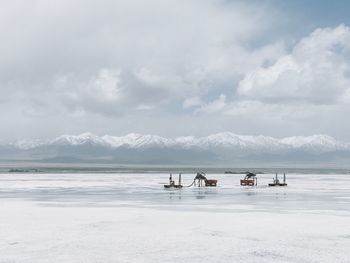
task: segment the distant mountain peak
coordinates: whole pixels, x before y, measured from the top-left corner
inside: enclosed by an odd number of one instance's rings
[[[151,147],[160,148],[158,147],[167,148],[173,147],[184,148],[195,148],[206,149],[219,148],[228,149],[232,148],[253,150],[256,149],[276,150],[295,149],[327,151],[349,149],[349,144],[341,142],[330,136],[322,134],[307,136],[295,136],[279,139],[267,136],[259,135],[255,136],[249,135],[240,135],[230,132],[224,132],[212,134],[204,137],[183,136],[172,139],[166,138],[156,135],[134,133],[130,133],[124,136],[113,136],[109,135],[99,136],[88,132],[77,135],[62,135],[50,140],[23,140],[13,143],[14,146],[21,149],[29,149],[43,146],[56,145],[68,145],[75,146],[87,144],[95,145],[112,148],[126,147],[127,148],[147,148]]]
[[[116,163],[151,163],[158,164],[167,163],[232,164],[232,162],[241,163],[245,162],[256,165],[272,161],[279,163],[289,163],[293,165],[297,162],[326,163],[335,163],[339,161],[346,163],[350,162],[350,144],[342,142],[330,136],[320,134],[308,136],[295,136],[283,138],[277,138],[261,135],[241,135],[230,132],[217,133],[202,137],[188,136],[183,136],[175,138],[167,138],[156,135],[146,134],[130,133],[123,136],[113,136],[109,135],[99,136],[88,132],[77,135],[62,135],[52,139],[38,140],[21,140],[13,143],[0,145],[0,158],[4,160],[55,160],[59,161],[66,160],[96,162],[104,161]]]

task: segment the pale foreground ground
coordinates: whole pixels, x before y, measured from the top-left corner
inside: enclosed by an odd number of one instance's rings
[[[350,262],[350,175],[288,175],[288,188],[269,188],[264,186],[271,181],[272,175],[259,175],[259,186],[255,188],[241,188],[238,184],[241,175],[211,175],[207,177],[219,179],[220,186],[216,189],[187,188],[180,191],[163,190],[161,183],[166,183],[169,175],[138,174],[0,174],[0,263],[21,262],[31,263],[50,262],[54,263],[89,262],[263,262]],[[184,184],[190,183],[194,175],[183,175]]]

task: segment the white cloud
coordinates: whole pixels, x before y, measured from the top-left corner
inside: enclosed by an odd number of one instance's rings
[[[289,54],[282,56],[272,65],[268,67],[260,67],[246,74],[243,80],[239,82],[238,94],[244,98],[253,99],[267,102],[282,103],[292,103],[296,101],[302,101],[313,104],[336,104],[342,101],[343,98],[350,88],[350,30],[348,26],[341,25],[335,28],[320,28],[316,30],[308,36],[300,40],[294,47]]]
[[[152,72],[148,69],[144,67],[140,68],[135,74],[136,78],[143,83],[149,86],[157,87],[158,86],[165,83],[167,81],[165,77],[163,76],[161,76]]]
[[[92,77],[85,87],[81,87],[82,91],[86,91],[90,96],[96,97],[101,100],[114,101],[121,98],[122,89],[120,86],[120,70],[101,69],[96,76]]]
[[[2,4],[0,11],[1,20],[0,31],[3,40],[0,52],[1,85],[16,80],[18,89],[25,93],[32,94],[34,87],[42,86],[46,90],[52,89],[49,85],[58,76],[69,75],[84,82],[104,69],[120,69],[124,78],[132,78],[128,87],[138,94],[140,90],[145,90],[149,93],[155,93],[163,90],[163,100],[170,93],[175,98],[201,95],[209,89],[215,88],[215,81],[224,82],[228,85],[247,70],[259,65],[263,61],[274,57],[282,51],[280,45],[267,43],[248,50],[244,45],[254,38],[257,32],[267,31],[273,20],[264,14],[268,7],[263,8],[237,2],[232,3],[213,0],[201,1],[197,0],[181,1],[172,0],[168,1],[152,0],[146,2],[138,0],[124,1],[113,1],[105,0],[98,3],[82,1],[73,2],[64,0],[51,5],[43,1],[26,2],[24,7],[18,10],[19,2],[15,1]]]
[[[125,85],[122,81],[122,73],[120,69],[104,68],[89,76],[81,76],[73,74],[69,74],[56,77],[53,81],[53,89],[42,93],[45,100],[50,101],[55,100],[55,104],[60,104],[67,108],[71,114],[75,115],[89,112],[102,113],[108,115],[119,114],[123,111],[123,106],[128,95]]]
[[[151,110],[155,108],[155,106],[153,105],[146,105],[140,104],[142,105],[138,105],[136,109],[139,110],[143,111],[145,110],[148,111],[146,110]]]
[[[183,103],[183,108],[186,109],[191,108],[197,106],[199,106],[204,103],[202,101],[199,97],[192,97],[190,98],[186,98]]]
[[[0,3],[0,32],[2,39],[0,51],[0,81],[1,119],[6,121],[3,125],[15,129],[22,130],[24,135],[30,133],[36,135],[38,127],[43,127],[48,120],[42,117],[45,116],[65,127],[64,133],[94,131],[98,118],[101,122],[100,126],[106,129],[122,130],[123,124],[131,129],[129,118],[140,124],[142,133],[149,123],[142,114],[158,114],[156,128],[163,129],[162,121],[172,114],[182,117],[189,112],[183,109],[196,110],[202,101],[211,101],[203,111],[217,111],[222,102],[215,102],[216,94],[225,94],[240,78],[247,70],[251,70],[267,61],[273,61],[284,52],[283,44],[265,41],[262,33],[270,30],[276,18],[270,15],[272,6],[257,6],[253,4],[236,1],[206,0],[170,1],[156,0],[144,1],[140,0],[120,1],[104,0],[97,2],[78,0],[73,2],[66,0],[50,3],[40,0],[24,2],[15,0]],[[22,129],[18,123],[37,123],[29,129]],[[53,136],[59,135],[59,130],[46,130]],[[259,45],[254,44],[260,34]],[[16,118],[17,122],[10,121],[11,117]],[[152,107],[158,111],[146,110]],[[82,122],[78,126],[77,118]]]
[[[66,0],[51,2],[39,0],[25,2],[15,0],[0,4],[0,33],[2,37],[0,52],[0,116],[3,127],[7,127],[9,131],[1,130],[0,135],[8,139],[14,136],[56,136],[62,133],[79,133],[87,131],[114,134],[133,132],[179,135],[188,134],[200,135],[227,130],[239,133],[249,133],[255,131],[269,135],[296,135],[289,132],[337,133],[339,129],[333,128],[342,124],[350,112],[347,105],[350,100],[349,27],[342,25],[335,28],[321,28],[300,40],[289,50],[276,28],[279,11],[267,4],[243,1],[199,0],[179,1],[175,0],[121,1],[104,0],[96,2],[78,0],[73,2]],[[350,125],[342,128],[344,134],[350,132]],[[204,128],[202,123],[212,123]]]
[[[202,113],[209,114],[216,113],[221,111],[225,108],[226,104],[226,96],[222,94],[217,99],[203,105],[197,109],[196,108],[195,113]]]

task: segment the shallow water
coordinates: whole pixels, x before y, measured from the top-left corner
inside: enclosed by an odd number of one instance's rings
[[[219,174],[210,174],[207,178],[218,179],[218,187],[210,188],[184,188],[180,190],[165,190],[162,185],[167,183],[169,174],[114,174],[110,173],[90,174],[45,174],[41,173],[29,174],[0,174],[0,263],[82,262],[86,263],[101,262],[107,263],[126,262],[257,262],[348,262],[350,241],[350,174],[287,174],[288,187],[266,187],[275,175],[271,174],[258,175],[258,187],[241,187],[238,181],[245,175]],[[182,179],[183,185],[190,185],[195,174],[183,174]]]
[[[77,174],[0,174],[0,199],[33,201],[42,205],[69,205],[122,206],[126,204],[136,207],[150,206],[163,209],[193,209],[229,211],[251,210],[258,211],[278,211],[282,212],[295,211],[320,211],[325,210],[350,212],[350,175],[328,174],[295,174],[287,175],[288,187],[268,187],[267,184],[272,181],[273,174],[258,175],[258,187],[243,187],[239,185],[239,180],[245,175],[235,175],[209,174],[208,178],[218,179],[218,187],[206,187],[200,188],[196,187],[167,190],[162,185],[167,183],[169,174]],[[190,185],[195,174],[182,175],[182,185]],[[177,174],[173,178],[177,180]]]

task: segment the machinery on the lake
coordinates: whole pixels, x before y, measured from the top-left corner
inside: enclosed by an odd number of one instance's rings
[[[164,185],[164,188],[182,188],[183,186],[181,184],[181,173],[179,173],[178,184],[176,184],[172,177],[172,174],[170,174],[169,179],[169,183],[168,185]]]
[[[277,172],[275,178],[273,178],[273,183],[269,183],[268,186],[272,187],[277,186],[287,186],[286,179],[286,175],[284,172],[283,177],[283,182],[280,182],[279,178],[278,180],[278,175]]]
[[[194,186],[203,187],[201,186],[212,187],[216,187],[217,185],[217,180],[213,179],[207,179],[204,172],[198,172],[195,177],[191,185],[187,186],[189,187]]]
[[[169,180],[169,184],[165,184],[164,187],[165,188],[169,189],[170,188],[180,189],[184,187],[190,187],[194,186],[201,187],[216,187],[217,185],[217,181],[219,180],[213,179],[207,179],[206,174],[203,172],[198,172],[194,178],[192,183],[191,184],[187,186],[183,186],[181,183],[181,173],[179,173],[178,181],[177,185],[174,179],[173,181],[173,176],[170,172]],[[256,174],[248,171],[244,178],[240,180],[240,185],[243,186],[257,186],[257,176]],[[287,186],[286,179],[286,175],[284,172],[283,177],[283,181],[280,181],[278,177],[278,173],[275,174],[277,175],[273,178],[273,182],[268,184],[269,187],[280,186]]]
[[[213,179],[207,179],[205,173],[201,172],[198,172],[194,178],[192,183],[190,185],[186,186],[185,187],[190,187],[194,186],[203,187],[203,186],[208,187],[216,187],[217,185],[217,180]],[[175,188],[179,189],[183,188],[184,186],[181,183],[181,174],[180,172],[179,177],[178,183],[177,185],[173,179],[172,174],[170,174],[169,180],[169,184],[164,185],[164,188],[168,188],[167,189],[171,188]]]
[[[244,178],[240,180],[240,185],[243,186],[256,186],[257,184],[257,179],[256,174],[249,172],[248,172]]]

